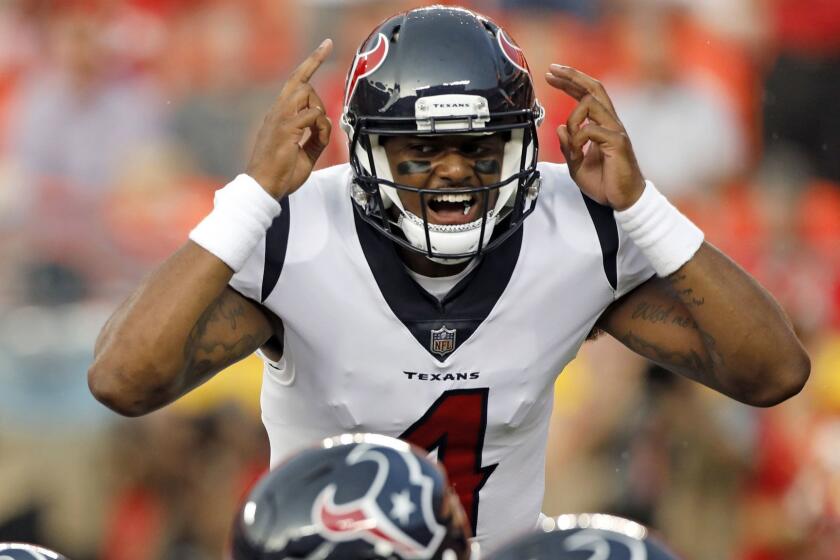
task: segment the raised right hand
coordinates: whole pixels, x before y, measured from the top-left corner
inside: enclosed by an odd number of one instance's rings
[[[254,149],[246,172],[277,200],[297,190],[310,175],[318,158],[328,144],[332,126],[330,120],[326,117],[323,103],[309,82],[310,78],[332,51],[332,41],[328,38],[295,69],[284,85],[274,104],[267,114],[258,133]]]

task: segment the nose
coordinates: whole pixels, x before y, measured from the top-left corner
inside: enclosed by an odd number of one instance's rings
[[[474,177],[474,167],[473,163],[470,159],[465,157],[458,150],[448,150],[439,157],[435,163],[433,169],[434,176],[447,182],[454,183],[467,183]]]

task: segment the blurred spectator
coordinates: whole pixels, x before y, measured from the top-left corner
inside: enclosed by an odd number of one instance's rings
[[[809,337],[807,343],[812,356],[811,380],[801,395],[779,407],[762,412],[755,466],[741,506],[741,514],[744,524],[738,557],[747,560],[829,560],[836,557],[840,544],[840,459],[837,449],[837,439],[840,435],[840,387],[837,373],[840,369],[840,337],[832,336]]]
[[[212,207],[212,195],[220,181],[197,174],[183,149],[169,145],[155,145],[139,151],[125,165],[108,196],[104,197],[101,204],[102,218],[115,247],[123,259],[123,266],[133,265],[137,269],[133,275],[124,269],[124,277],[137,277],[182,245],[189,232]]]
[[[690,559],[725,558],[737,536],[740,526],[727,516],[736,507],[753,450],[755,420],[752,410],[692,385],[684,378],[652,365],[645,374],[643,395],[633,415],[617,429],[614,452],[622,458],[623,493],[611,509],[646,519],[664,533],[678,550],[690,552]]]
[[[101,220],[102,205],[122,167],[142,148],[160,141],[165,132],[161,104],[150,85],[132,77],[116,73],[111,51],[104,42],[102,28],[108,23],[86,13],[71,11],[59,13],[44,23],[47,49],[45,63],[23,81],[15,97],[8,137],[10,155],[17,169],[15,190],[27,198],[26,219],[19,222],[26,251],[21,256],[27,269],[23,276],[34,280],[34,285],[65,279],[82,286],[76,293],[83,296],[86,283],[103,270],[113,270],[119,263],[119,254],[114,251]],[[50,275],[42,280],[42,273]]]
[[[585,345],[579,358],[558,379],[555,410],[549,440],[547,487],[544,510],[548,515],[571,511],[603,511],[625,516],[647,524],[668,537],[669,541],[689,559],[727,558],[739,534],[739,524],[728,515],[737,508],[741,487],[748,472],[755,434],[755,419],[752,410],[698,387],[637,357],[614,340],[604,337]]]
[[[636,57],[637,75],[604,79],[618,113],[630,136],[641,167],[647,178],[653,181],[663,193],[679,198],[708,192],[746,167],[746,136],[732,107],[719,88],[706,77],[683,66],[678,59],[675,33],[682,13],[671,8],[654,4],[637,9],[627,16],[629,49]]]
[[[109,73],[109,51],[103,43],[100,22],[76,13],[69,13],[48,24],[48,65],[30,76],[20,87],[8,141],[14,153],[36,185],[42,180],[57,179],[81,199],[92,201],[110,186],[120,166],[136,148],[160,139],[164,133],[160,101],[147,86]]]
[[[252,17],[237,4],[221,2],[208,5],[178,26],[173,47],[178,51],[188,49],[189,53],[182,54],[193,62],[182,78],[187,81],[187,91],[173,109],[172,124],[176,136],[191,155],[202,173],[223,183],[241,172],[245,167],[250,151],[253,128],[270,106],[277,93],[285,65],[285,60],[275,60],[273,80],[262,87],[255,87],[250,48],[252,44]],[[275,30],[274,42],[281,41],[280,30]]]
[[[12,2],[0,3],[0,161],[4,160],[4,154],[10,147],[6,138],[3,138],[2,131],[6,130],[9,116],[10,102],[18,86],[21,77],[36,61],[38,43],[34,26],[31,21],[21,9]]]
[[[236,406],[224,404],[189,416],[170,408],[140,420],[119,425],[114,433],[115,451],[112,473],[118,475],[106,481],[111,498],[107,524],[99,557],[103,560],[214,560],[222,557],[233,515],[246,493],[268,466],[267,446],[263,430],[255,417],[244,414]]]
[[[840,3],[835,0],[768,0],[770,8],[771,41],[770,56],[775,59],[766,77],[763,104],[765,158],[771,160],[782,157],[790,153],[804,164],[813,175],[840,183],[840,109],[840,24]]]
[[[601,0],[497,0],[498,7],[503,10],[507,11],[526,10],[537,10],[545,12],[564,13],[584,21],[592,22],[596,21],[601,14]],[[486,10],[485,6],[475,6],[479,10]]]

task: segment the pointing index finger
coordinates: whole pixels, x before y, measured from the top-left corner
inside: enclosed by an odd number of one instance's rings
[[[308,82],[317,69],[321,66],[322,62],[328,57],[331,52],[333,44],[332,40],[328,38],[323,41],[294,71],[289,78],[288,83],[297,85]]]

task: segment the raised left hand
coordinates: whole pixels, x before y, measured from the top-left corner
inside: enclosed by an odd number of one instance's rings
[[[628,136],[607,93],[601,83],[574,68],[552,64],[545,80],[552,86],[563,91],[579,101],[566,123],[559,126],[557,130],[561,148],[568,164],[571,176],[582,191],[598,203],[620,210],[628,208],[641,196],[645,184]],[[588,148],[583,150],[588,141]]]

